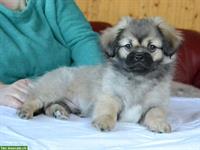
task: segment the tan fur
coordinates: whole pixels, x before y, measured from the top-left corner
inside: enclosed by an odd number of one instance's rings
[[[159,50],[156,50],[153,54],[152,52],[153,59],[154,61],[161,60],[163,58],[163,54],[161,50],[157,49]]]
[[[23,105],[23,109],[21,109],[21,116],[19,117],[24,117],[28,119],[32,118],[34,113],[35,112],[39,109],[43,107],[43,105],[41,101],[37,100],[35,100],[29,99],[29,101],[24,103]]]
[[[149,128],[150,130],[160,132],[171,132],[171,128],[169,124],[167,123],[166,114],[165,110],[162,108],[156,107],[151,109],[145,114],[145,118],[144,116],[142,123],[143,124]]]
[[[120,99],[118,102],[117,99],[119,98],[108,95],[104,95],[99,98],[100,100],[97,101],[95,107],[93,114],[93,125],[98,128],[102,130],[111,130],[115,126],[117,119],[117,115],[121,108]]]
[[[171,93],[172,96],[181,97],[189,97],[196,98],[194,97],[199,98],[200,98],[200,89],[191,85],[186,84],[178,82],[173,81],[171,87],[172,91],[171,89],[172,92]]]
[[[57,104],[53,104],[51,105],[45,109],[45,114],[49,116],[54,116],[55,118],[62,119],[68,119],[70,113],[68,112],[70,111],[65,110],[67,109],[62,106],[63,105]]]
[[[38,109],[42,108],[46,108],[46,113],[49,115],[53,115],[57,114],[57,118],[64,116],[68,117],[69,114],[65,112],[61,106],[57,105],[53,105],[49,106],[49,104],[61,101],[66,103],[66,104],[70,109],[70,113],[76,113],[79,109],[82,116],[91,116],[93,124],[95,127],[103,131],[108,131],[114,128],[117,121],[117,116],[120,121],[139,122],[144,115],[145,125],[149,127],[152,130],[158,132],[169,132],[164,123],[166,122],[166,116],[161,110],[155,108],[166,108],[168,104],[170,95],[170,90],[171,72],[168,72],[159,79],[154,77],[134,74],[134,72],[128,72],[120,68],[121,66],[117,68],[113,66],[113,61],[120,59],[116,57],[108,58],[108,59],[106,64],[95,66],[88,66],[72,68],[66,67],[62,67],[47,73],[43,76],[33,82],[33,86],[29,88],[30,93],[27,100],[19,111],[18,115],[22,118],[28,119],[33,117],[33,113]],[[104,51],[112,52],[109,47],[109,43],[114,41],[120,28],[128,28],[131,18],[127,17],[120,21],[117,25],[104,31],[101,40],[103,45]],[[121,54],[126,57],[125,53]],[[157,111],[158,115],[154,115]]]
[[[178,47],[183,40],[183,37],[180,31],[176,30],[170,25],[165,22],[162,18],[158,17],[153,17],[151,18],[152,20],[155,24],[161,31],[167,39],[168,40],[172,43],[173,47]]]
[[[129,23],[132,19],[131,17],[127,16],[126,17],[122,17],[122,19],[113,27],[108,28],[103,31],[102,30],[101,40],[102,46],[107,46],[109,41],[112,40],[114,40],[113,37],[116,37],[119,29],[124,28],[126,28]]]

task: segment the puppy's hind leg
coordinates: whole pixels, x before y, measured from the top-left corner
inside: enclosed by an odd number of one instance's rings
[[[60,100],[65,94],[66,88],[65,83],[69,83],[67,82],[70,80],[66,79],[70,73],[67,68],[63,67],[58,69],[57,69],[47,73],[43,76],[38,78],[37,80],[33,81],[31,86],[30,87],[27,100],[25,102],[19,110],[18,113],[19,117],[23,118],[28,119],[32,118],[35,111],[44,107],[51,103],[55,103],[55,102]]]
[[[61,102],[55,102],[57,103],[49,104],[45,109],[45,114],[49,116],[54,117],[58,119],[65,120],[69,118],[69,114],[71,113],[70,109],[65,103]]]
[[[115,124],[116,124],[118,112],[119,112],[121,108],[121,104],[119,102],[118,98],[117,98],[113,96],[108,95],[104,95],[96,102],[93,114],[93,119],[92,123],[94,126],[102,131],[109,131],[114,128]]]

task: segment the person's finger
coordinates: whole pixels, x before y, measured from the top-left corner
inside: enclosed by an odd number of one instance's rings
[[[26,99],[27,97],[27,93],[24,93],[16,89],[15,88],[15,92],[10,93],[9,95],[13,97],[19,101],[23,103]]]
[[[12,84],[11,86],[16,87],[24,88],[28,87],[31,83],[31,81],[27,79],[23,79],[19,80]]]
[[[22,106],[22,102],[21,102],[14,97],[10,96],[8,96],[5,98],[5,102],[7,103],[3,103],[4,106],[8,106],[13,108],[17,108],[16,109],[21,107]]]
[[[20,80],[19,80],[14,83],[19,84],[27,85],[27,86],[32,82],[28,79],[22,79]]]
[[[16,91],[18,93],[28,94],[28,88],[29,87],[25,86],[21,85],[23,86],[16,86],[12,87],[14,91]]]
[[[1,82],[0,83],[0,89],[5,88],[7,85]]]
[[[24,90],[20,90],[16,88],[12,87],[13,88],[9,88],[6,92],[5,95],[8,96],[14,97],[14,98],[23,103],[27,98],[27,94],[28,95],[26,91]]]
[[[28,89],[30,84],[30,80],[26,79],[22,79],[24,80],[20,80],[16,82],[12,85],[10,86],[18,91],[15,92],[19,93],[17,92],[22,92],[22,94],[27,94],[28,93]]]

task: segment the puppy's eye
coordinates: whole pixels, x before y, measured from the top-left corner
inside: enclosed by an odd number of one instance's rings
[[[129,49],[133,46],[131,44],[127,44],[123,47],[127,47],[125,48]]]
[[[157,48],[155,45],[151,44],[149,44],[148,47],[150,51],[151,52],[155,52],[155,51]]]

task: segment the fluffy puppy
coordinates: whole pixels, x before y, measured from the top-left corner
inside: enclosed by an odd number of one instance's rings
[[[180,82],[173,81],[171,87],[171,96],[180,97],[185,97],[196,98],[200,98],[200,89],[191,85],[182,83]]]
[[[128,17],[124,17],[118,24],[111,28],[106,29],[102,34],[101,38],[102,44],[107,60],[105,64],[97,66],[88,66],[76,68],[62,67],[47,73],[35,81],[30,89],[30,93],[27,100],[19,110],[18,115],[22,118],[30,119],[38,109],[45,108],[46,114],[57,118],[66,119],[70,113],[80,113],[81,116],[91,116],[93,125],[102,131],[108,131],[114,128],[117,120],[133,122],[138,122],[144,125],[154,132],[170,132],[171,128],[166,119],[166,110],[170,97],[170,83],[172,76],[176,55],[176,51],[180,44],[182,39],[180,33],[159,18],[150,18],[138,20]]]

